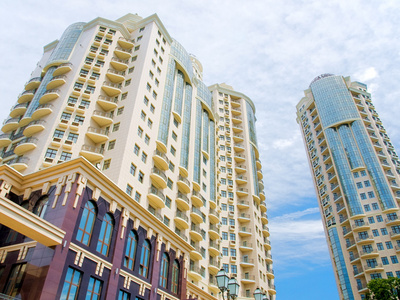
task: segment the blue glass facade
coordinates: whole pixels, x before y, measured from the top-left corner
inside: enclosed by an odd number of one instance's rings
[[[216,170],[215,161],[215,125],[214,121],[210,120],[209,122],[210,126],[210,141],[211,139],[210,146],[210,201],[215,202],[216,200],[216,187],[215,168]]]
[[[257,146],[257,142],[255,126],[255,117],[253,109],[250,103],[246,102],[247,117],[248,121],[249,129],[249,134],[250,140],[253,144]]]
[[[190,133],[191,116],[192,104],[192,86],[188,84],[186,84],[185,89],[185,95],[184,110],[182,126],[183,126],[182,131],[182,141],[181,152],[180,165],[186,169],[188,171],[189,155]]]
[[[174,104],[174,112],[176,112],[180,117],[182,114],[183,99],[184,85],[184,76],[182,72],[180,71],[178,71],[176,77],[175,97]]]
[[[194,156],[194,166],[193,177],[193,181],[199,184],[200,184],[201,166],[200,168],[201,160],[201,139],[202,117],[202,107],[201,103],[199,99],[196,99],[196,112],[195,135]]]
[[[208,88],[203,82],[199,81],[197,83],[197,96],[210,108],[214,107],[213,106],[212,100],[212,96]]]
[[[259,196],[259,191],[258,178],[257,174],[256,159],[255,153],[254,146],[251,145],[250,149],[251,155],[251,160],[253,173],[253,177],[254,191],[255,195]]]
[[[340,283],[344,298],[344,300],[354,300],[354,296],[352,291],[348,272],[346,266],[338,234],[337,229],[335,227],[328,229],[329,238],[333,255],[337,270],[337,274],[339,278]]]
[[[187,52],[182,45],[175,40],[173,40],[173,42],[171,46],[171,55],[173,55],[177,61],[178,61],[188,74],[188,75],[191,81],[193,77],[193,72],[192,65],[189,54]]]
[[[203,129],[202,133],[203,137],[203,145],[202,150],[206,152],[207,153],[209,153],[209,116],[207,111],[203,110]]]

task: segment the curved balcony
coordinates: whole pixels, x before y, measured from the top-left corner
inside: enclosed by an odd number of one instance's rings
[[[397,231],[392,231],[390,232],[390,236],[393,240],[394,239],[400,238],[400,231],[396,230]]]
[[[153,156],[153,160],[156,166],[160,169],[164,170],[168,170],[169,166],[169,161],[166,155],[157,149],[154,152]]]
[[[191,197],[192,203],[194,206],[198,207],[202,207],[204,204],[201,197],[200,193],[194,190],[193,189]]]
[[[267,274],[266,274],[268,279],[274,279],[275,278],[274,274],[274,270],[270,270],[268,269],[266,270]]]
[[[121,93],[121,89],[122,85],[120,84],[111,83],[106,81],[104,81],[101,87],[104,92],[110,97],[114,97],[120,94]]]
[[[261,161],[258,159],[256,159],[256,165],[257,169],[261,170],[262,168]]]
[[[240,223],[246,223],[250,222],[250,214],[242,213],[238,215],[237,218]]]
[[[241,163],[245,161],[246,159],[245,155],[244,154],[240,154],[236,152],[234,154],[234,158],[237,163]]]
[[[211,209],[216,209],[217,205],[217,204],[215,200],[216,199],[209,199],[209,204]]]
[[[240,282],[245,285],[248,284],[255,284],[255,275],[248,275],[244,274],[246,275],[240,278]]]
[[[127,70],[129,62],[128,60],[123,60],[113,57],[110,63],[113,68],[119,71]]]
[[[259,180],[262,180],[263,178],[262,170],[260,169],[261,170],[257,170],[257,175]]]
[[[123,60],[127,60],[131,58],[132,49],[127,49],[119,47],[116,47],[114,51],[114,53],[118,58]]]
[[[243,131],[243,126],[236,124],[232,124],[232,128],[233,132],[238,133],[244,132]]]
[[[379,253],[377,249],[371,248],[373,249],[365,250],[361,250],[360,253],[360,257],[363,259],[365,259],[377,257],[379,256]]]
[[[199,241],[203,240],[203,235],[202,237],[201,229],[199,225],[196,225],[192,223],[190,227],[189,233],[191,237],[194,241]]]
[[[390,218],[385,219],[385,223],[388,225],[399,225],[400,223],[400,219],[397,214],[396,215],[390,216]]]
[[[41,106],[40,104],[32,114],[31,118],[34,120],[40,119],[41,118],[51,113],[52,113],[53,109],[52,111],[53,105],[51,104],[42,104]]]
[[[375,263],[377,264],[364,265],[364,271],[365,273],[376,272],[380,272],[384,271],[384,267],[383,267],[382,263]]]
[[[2,133],[4,134],[0,134],[0,148],[2,148],[8,146],[11,142],[11,134],[10,134]]]
[[[253,267],[255,266],[254,261],[254,259],[249,258],[246,256],[242,258],[240,262],[240,266],[244,268],[248,268]]]
[[[248,189],[246,188],[240,188],[236,189],[236,192],[237,196],[241,197],[248,196],[249,192],[248,194]]]
[[[180,192],[178,192],[176,200],[177,206],[180,209],[184,211],[186,211],[190,209],[190,205],[189,198],[185,195]]]
[[[191,218],[192,221],[197,224],[203,223],[203,215],[199,209],[195,207],[192,207],[190,214]]]
[[[153,168],[152,169],[152,173],[151,171],[150,177],[153,183],[158,187],[163,189],[167,187],[167,177],[165,173],[161,170],[156,167],[155,167]]]
[[[28,167],[29,159],[30,158],[24,157],[17,157],[13,159],[3,163],[6,164],[18,171],[20,172],[24,170]]]
[[[357,232],[358,231],[365,231],[371,228],[370,227],[370,226],[368,222],[364,222],[360,223],[356,223],[352,225],[352,227],[353,231]]]
[[[94,114],[90,117],[101,127],[111,125],[113,122],[113,114],[111,113],[95,110],[93,113]]]
[[[268,226],[264,224],[262,227],[262,232],[264,237],[266,237],[270,236],[269,229],[269,227]]]
[[[183,229],[188,229],[189,227],[189,219],[187,215],[184,212],[177,210],[175,216],[175,224],[179,227]]]
[[[97,104],[105,111],[108,111],[116,109],[118,106],[118,99],[116,98],[107,97],[100,94],[97,100]]]
[[[239,143],[244,141],[244,136],[240,134],[233,134],[233,138],[234,142],[239,142]]]
[[[210,260],[209,259],[208,270],[209,268],[209,273],[213,275],[216,275],[220,269],[220,265],[219,261],[215,258]],[[215,284],[216,286],[216,281]],[[214,277],[213,279],[215,279]]]
[[[1,131],[3,131],[5,133],[9,131],[11,131],[17,129],[19,127],[19,123],[20,119],[18,118],[9,118],[4,121]]]
[[[239,235],[243,237],[250,236],[252,235],[251,230],[251,228],[247,227],[240,227],[239,230]]]
[[[18,155],[21,155],[36,148],[38,139],[37,138],[29,137],[28,138],[24,138],[16,144],[16,146],[14,149],[14,153]]]
[[[47,90],[42,96],[39,101],[40,104],[44,104],[50,101],[52,101],[58,98],[59,98],[59,96],[60,90],[56,89],[50,89],[52,90]]]
[[[199,245],[196,244],[191,246],[195,249],[191,250],[190,254],[190,258],[196,261],[200,260],[202,259],[201,250],[199,246]]]
[[[247,209],[251,206],[248,205],[250,205],[249,201],[245,200],[239,200],[237,203],[238,210],[239,209]]]
[[[263,224],[268,224],[268,221],[267,214],[263,213],[261,215],[261,220]]]
[[[239,152],[239,153],[244,151],[245,149],[244,145],[242,144],[236,144],[235,142],[234,147],[235,152]]]
[[[91,162],[96,162],[104,158],[104,154],[103,156],[104,149],[97,147],[87,145],[83,145],[81,150],[79,154],[87,159]]]
[[[71,71],[72,69],[72,64],[70,63],[62,63],[64,64],[60,64],[54,71],[52,75],[55,77],[58,76],[65,74]]]
[[[235,170],[237,174],[245,173],[246,171],[246,166],[244,165],[235,165]]]
[[[165,195],[158,189],[153,186],[149,188],[149,191],[147,197],[148,200],[150,205],[156,208],[164,208],[165,206]]]
[[[18,98],[17,102],[21,104],[24,103],[31,101],[33,99],[35,92],[35,90],[33,89],[31,90],[27,90],[21,93],[18,97]]]
[[[16,118],[22,115],[26,112],[28,105],[28,103],[19,103],[15,105],[11,108],[10,115],[11,118]]]
[[[41,81],[41,77],[33,77],[35,78],[31,78],[25,85],[25,90],[30,90],[37,89],[40,85]]]
[[[264,238],[264,247],[266,251],[271,250],[271,241],[269,240],[265,237]],[[272,262],[272,256],[271,258],[271,264]]]
[[[209,219],[211,223],[215,224],[219,223],[219,214],[216,210],[212,209],[210,209],[209,212]]]
[[[202,277],[200,267],[199,267],[195,265],[190,265],[188,275],[196,281],[198,281],[202,280]]]
[[[190,192],[190,184],[189,180],[184,177],[180,175],[179,175],[177,183],[178,187],[179,190],[186,194]]]
[[[109,140],[108,133],[106,130],[101,129],[93,127],[89,127],[87,132],[86,135],[88,137],[96,144],[105,142]]]
[[[260,209],[262,213],[264,213],[268,210],[267,209],[265,202],[261,202],[260,205]]]
[[[121,83],[125,78],[125,71],[119,71],[111,69],[108,69],[106,75],[109,80],[114,83]]]
[[[210,241],[209,244],[208,248],[209,252],[210,255],[214,257],[218,257],[221,253],[220,252],[220,245],[215,241]]]
[[[243,252],[248,252],[253,251],[253,248],[252,243],[246,242],[248,241],[243,241],[239,246],[239,250]]]
[[[268,292],[269,294],[274,295],[276,294],[276,288],[274,284],[270,284],[270,286],[268,288]]]
[[[35,120],[37,121],[33,121],[28,124],[23,131],[23,135],[27,137],[29,137],[39,132],[44,130],[46,122],[43,120]]]
[[[46,88],[47,90],[54,89],[66,83],[66,78],[68,78],[64,75],[60,75],[53,77],[47,85]]]
[[[373,237],[371,237],[368,235],[361,237],[356,237],[356,243],[359,244],[366,244],[370,243],[374,241]]]
[[[215,240],[219,239],[220,237],[220,230],[217,226],[216,224],[210,224],[208,230],[210,239]]]
[[[123,48],[124,48],[128,49],[133,48],[134,45],[133,40],[129,40],[122,37],[120,37],[117,42],[118,42],[119,45]]]
[[[273,263],[272,255],[270,254],[266,254],[266,259],[265,257],[266,263],[271,264]]]

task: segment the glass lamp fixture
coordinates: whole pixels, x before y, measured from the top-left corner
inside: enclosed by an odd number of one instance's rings
[[[253,294],[255,300],[263,300],[263,295],[260,289],[258,288],[257,287]]]
[[[218,288],[223,292],[227,290],[228,288],[228,284],[229,278],[227,274],[226,273],[225,269],[221,269],[217,274],[216,277]]]
[[[238,280],[237,282],[236,278],[232,277],[233,278],[229,279],[228,286],[228,295],[233,299],[237,298],[238,294],[239,286]]]

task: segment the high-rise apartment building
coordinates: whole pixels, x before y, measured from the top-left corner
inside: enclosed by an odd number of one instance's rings
[[[305,92],[305,97],[297,104],[297,120],[301,127],[308,156],[330,253],[339,292],[341,299],[363,299],[368,290],[366,284],[374,278],[400,277],[399,253],[400,247],[400,220],[398,215],[400,195],[400,162],[386,131],[371,100],[371,96],[365,84],[351,81],[349,77],[336,76],[331,74],[323,74],[312,81],[309,88]]]
[[[59,40],[45,46],[43,55],[1,129],[0,204],[0,292],[12,296],[31,294],[36,299],[79,299],[85,295],[110,299],[213,299],[220,298],[215,276],[222,267],[240,283],[240,298],[251,297],[258,286],[270,300],[275,296],[274,278],[263,182],[255,129],[255,108],[252,100],[225,84],[218,84],[208,87],[203,83],[203,69],[201,63],[170,36],[156,15],[145,18],[129,14],[115,21],[99,18],[87,23],[76,23],[69,26]]]

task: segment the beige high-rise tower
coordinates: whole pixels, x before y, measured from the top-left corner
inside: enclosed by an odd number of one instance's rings
[[[145,18],[129,14],[115,21],[97,18],[87,23],[75,23],[68,27],[60,39],[45,46],[43,55],[21,93],[1,129],[3,133],[0,137],[1,164],[8,165],[26,176],[47,169],[52,170],[79,157],[84,157],[144,210],[155,216],[167,232],[171,231],[191,249],[189,255],[183,258],[188,288],[184,294],[170,292],[181,299],[191,296],[201,299],[220,297],[215,276],[222,267],[240,283],[240,298],[251,298],[257,286],[270,300],[275,296],[274,278],[263,182],[255,129],[255,106],[248,97],[223,84],[207,87],[203,82],[203,67],[196,57],[188,54],[180,44],[172,38],[156,15]],[[157,234],[157,251],[177,245],[165,242]],[[109,204],[111,210],[120,207],[119,199]],[[72,274],[85,275],[85,270],[75,269]],[[161,287],[169,286],[169,280],[160,281]],[[152,231],[148,227],[146,235],[151,236]],[[166,266],[162,257],[161,271]],[[125,270],[125,278],[129,278],[129,270]],[[114,251],[114,255],[124,251],[120,249]],[[129,293],[124,283],[124,293]]]
[[[338,288],[341,299],[363,299],[368,290],[366,286],[369,281],[376,278],[400,277],[400,266],[398,262],[398,250],[400,250],[400,220],[398,216],[400,196],[400,162],[386,131],[371,100],[371,96],[365,84],[351,81],[349,77],[336,76],[331,74],[323,74],[312,81],[309,88],[305,92],[305,97],[297,104],[297,120],[301,127],[320,209]]]

